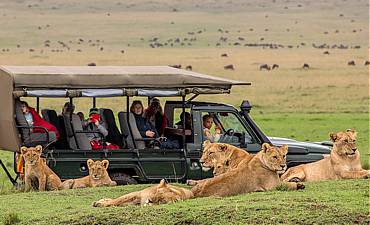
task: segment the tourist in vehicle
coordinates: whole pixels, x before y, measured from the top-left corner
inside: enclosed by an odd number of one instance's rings
[[[52,135],[50,134],[55,133],[56,139],[59,139],[60,136],[58,131],[56,127],[53,125],[49,123],[42,118],[40,116],[36,111],[34,108],[30,107],[26,101],[21,101],[21,108],[24,115],[29,126],[38,126],[43,127],[47,130],[49,131],[49,135]],[[44,129],[38,128],[33,128],[30,130],[34,133],[44,133],[45,131]]]
[[[204,115],[202,119],[203,121],[203,133],[206,140],[210,140],[212,142],[218,142],[222,134],[221,133],[221,128],[219,124],[216,125],[214,129],[214,134],[211,133],[211,128],[213,123],[213,119],[212,116],[207,114],[208,115]]]
[[[175,124],[176,126],[176,128],[181,129],[183,128],[184,120],[185,122],[185,129],[192,129],[192,121],[191,114],[188,112],[182,112],[180,115],[180,121],[179,121]]]
[[[100,111],[96,108],[91,108],[89,113],[89,117],[84,128],[85,131],[90,131],[95,132],[97,133],[87,133],[86,135],[90,141],[91,145],[92,145],[93,149],[98,149],[102,148],[103,139],[102,141],[102,139],[108,135],[108,132],[106,128],[101,124],[101,120],[99,112]]]
[[[166,116],[158,98],[152,98],[149,106],[145,111],[143,116],[153,125],[151,126],[154,126],[158,132],[159,136],[162,136],[164,132],[164,130],[168,123],[167,122],[167,116]]]
[[[63,107],[62,110],[62,115],[67,115],[74,112],[75,106],[69,102],[66,102]]]
[[[143,117],[143,111],[144,109],[141,101],[137,100],[134,100],[130,108],[130,112],[133,113],[133,114],[135,118],[137,127],[140,133],[143,138],[155,138],[159,137],[159,135],[155,127],[149,122],[147,118]]]

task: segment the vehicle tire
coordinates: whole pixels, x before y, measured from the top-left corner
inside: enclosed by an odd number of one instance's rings
[[[116,181],[117,185],[122,185],[137,184],[137,181],[129,175],[125,173],[121,172],[114,172],[110,174],[111,179],[115,181]]]

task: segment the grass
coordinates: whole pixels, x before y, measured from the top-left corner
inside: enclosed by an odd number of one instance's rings
[[[306,189],[298,191],[271,191],[262,193],[253,193],[223,198],[212,197],[189,200],[172,204],[147,207],[131,206],[103,208],[95,208],[91,207],[92,202],[101,198],[108,197],[114,198],[133,191],[142,189],[149,185],[141,185],[118,187],[36,193],[38,192],[12,194],[0,196],[0,209],[3,213],[0,217],[0,221],[15,217],[19,219],[22,224],[145,224],[282,224],[311,224],[315,223],[322,224],[365,224],[368,220],[368,181],[362,180],[354,181],[335,181],[306,184]]]
[[[227,78],[253,82],[251,87],[234,87],[231,95],[201,96],[197,100],[224,102],[238,106],[242,99],[249,99],[254,106],[252,116],[267,135],[292,138],[304,141],[319,141],[328,139],[328,133],[353,128],[358,131],[358,142],[363,166],[369,169],[369,68],[362,64],[369,59],[369,4],[367,0],[351,1],[273,1],[269,0],[197,1],[156,1],[138,0],[118,1],[114,0],[70,1],[55,0],[51,1],[32,0],[28,1],[0,1],[0,60],[2,65],[85,65],[93,61],[98,65],[192,65],[194,71]],[[90,206],[93,201],[103,197],[116,197],[128,192],[143,188],[147,185],[40,193],[19,193],[12,189],[4,174],[0,173],[0,220],[5,224],[114,224],[321,224],[369,224],[368,180],[309,183],[305,190],[296,192],[274,191],[263,193],[253,193],[232,197],[195,199],[174,204],[150,207],[116,207],[96,210]],[[125,108],[123,100],[98,99],[97,106],[111,108],[115,113]],[[41,99],[41,107],[53,108],[59,112],[66,99]],[[244,47],[245,43],[270,43],[283,44],[285,48],[273,49]],[[90,99],[78,99],[76,111],[87,112],[92,103]],[[312,46],[323,44],[349,45],[349,49],[317,49]],[[13,154],[1,151],[0,156],[8,168],[12,168]],[[259,71],[259,64],[280,64],[278,71]],[[156,42],[169,45],[158,48],[149,48],[150,39],[159,38]],[[224,70],[223,65],[232,64],[237,68],[233,71]],[[168,40],[177,38],[182,41],[171,46]],[[310,70],[301,70],[303,63],[310,64]],[[349,60],[356,60],[356,66],[346,66]],[[70,49],[63,47],[58,41],[66,43]],[[228,37],[227,42],[221,42],[220,37]],[[50,40],[50,47],[45,46],[45,40]],[[227,53],[229,57],[219,57],[223,53]],[[26,99],[34,106],[34,99]],[[241,46],[234,46],[234,42],[240,42]],[[350,48],[359,44],[360,49]],[[184,41],[194,37],[196,41]],[[330,55],[324,55],[323,51],[329,51]]]

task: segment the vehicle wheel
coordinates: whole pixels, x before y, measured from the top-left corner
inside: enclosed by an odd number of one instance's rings
[[[137,184],[137,181],[129,175],[125,173],[121,172],[114,172],[110,174],[111,179],[115,181],[116,181],[117,185],[122,185]]]

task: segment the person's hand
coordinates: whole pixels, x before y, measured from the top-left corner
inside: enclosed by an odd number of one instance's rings
[[[221,133],[222,128],[221,128],[220,124],[217,124],[215,128],[215,132],[218,134],[222,134]]]
[[[99,124],[100,124],[98,120],[95,120],[94,124],[97,126],[99,126]]]
[[[155,133],[152,131],[148,130],[145,132],[146,136],[151,137],[151,138],[155,136]]]

